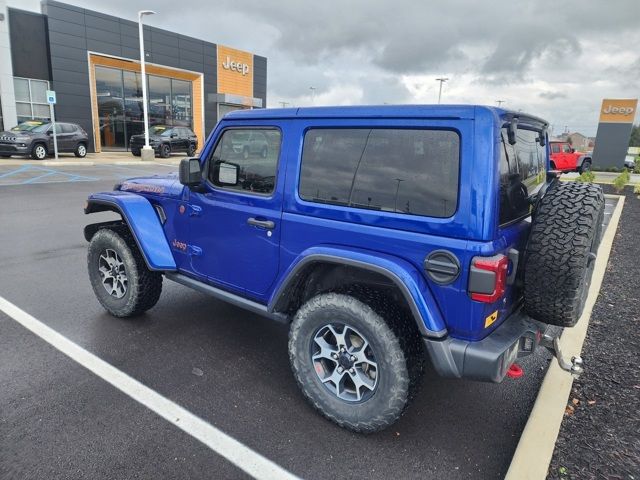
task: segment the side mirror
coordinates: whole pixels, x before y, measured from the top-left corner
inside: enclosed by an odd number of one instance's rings
[[[173,132],[170,136],[170,138],[174,138],[178,137],[178,134],[174,133]]]
[[[507,127],[508,141],[510,145],[515,145],[516,143],[517,127],[518,123],[518,119],[516,117],[512,118]]]
[[[181,160],[179,167],[179,180],[181,184],[190,187],[198,187],[202,182],[202,174],[199,159],[195,157],[193,158],[186,158]]]
[[[214,184],[222,186],[234,186],[238,185],[238,181],[239,165],[234,163],[221,161],[215,163],[214,168]]]
[[[50,129],[45,133],[50,136],[53,135],[53,129]]]
[[[575,151],[575,148],[571,148],[571,153],[575,153],[576,149]]]

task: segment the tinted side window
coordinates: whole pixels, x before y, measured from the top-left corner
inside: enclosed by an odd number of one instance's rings
[[[307,131],[304,141],[299,191],[301,198],[311,201],[410,214],[438,217],[452,216],[457,207],[459,163],[459,137],[455,132],[442,130],[408,129],[315,129]]]
[[[560,153],[560,146],[557,144],[553,144],[552,146],[551,144],[551,149],[552,153]]]
[[[510,145],[507,140],[506,128],[501,131],[500,162],[500,224],[504,224],[530,214],[531,206],[527,198],[535,192],[545,180],[546,148],[540,145],[539,133],[531,130],[517,129],[516,145]]]
[[[62,129],[62,133],[74,133],[76,130],[75,126],[70,124],[61,124]]]
[[[209,161],[209,181],[219,188],[242,191],[244,193],[254,192],[255,193],[268,194],[272,193],[274,189],[281,142],[281,134],[279,130],[271,129],[253,129],[259,132],[265,140],[265,144],[259,149],[251,148],[250,143],[251,129],[230,129],[224,131]],[[238,184],[234,186],[217,184],[214,173],[216,171],[215,164],[230,163],[238,166]]]

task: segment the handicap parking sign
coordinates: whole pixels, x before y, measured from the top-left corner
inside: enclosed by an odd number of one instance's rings
[[[54,91],[48,90],[46,91],[47,103],[54,105],[56,104],[56,92]]]

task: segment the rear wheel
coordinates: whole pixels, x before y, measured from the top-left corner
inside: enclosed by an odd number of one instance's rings
[[[403,348],[401,341],[389,324],[387,319],[353,296],[335,293],[329,293],[316,296],[303,305],[296,314],[291,326],[289,341],[289,354],[294,375],[304,395],[321,414],[341,426],[353,431],[367,433],[386,428],[398,419],[407,405],[414,387],[413,382],[415,369],[412,363],[413,356]]]
[[[86,145],[83,143],[79,143],[76,147],[74,153],[76,157],[82,158],[86,157],[87,151]]]
[[[137,149],[131,149],[132,156],[133,155],[138,157],[141,156],[141,150]]]
[[[39,160],[43,160],[47,157],[48,153],[47,149],[45,145],[41,143],[37,143],[32,147],[31,156],[34,159]]]
[[[592,165],[591,160],[587,159],[586,160],[585,159],[577,171],[581,174],[585,172],[589,172],[591,171],[591,167]]]
[[[575,325],[583,312],[590,284],[597,251],[599,245],[605,204],[604,196],[600,187],[592,184],[572,182],[556,182],[541,200],[535,212],[530,235],[525,254],[524,275],[524,307],[528,314],[537,320],[550,324],[566,327]]]
[[[160,296],[162,287],[162,275],[157,272],[153,272],[148,269],[127,227],[123,226],[99,229],[92,238],[88,250],[88,268],[91,285],[98,300],[108,312],[117,317],[130,317],[138,315],[151,308],[156,304]]]

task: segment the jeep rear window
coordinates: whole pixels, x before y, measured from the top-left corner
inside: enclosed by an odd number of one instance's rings
[[[460,146],[458,133],[448,130],[408,129],[312,129],[305,132],[299,190],[300,197],[308,201],[407,214],[437,217],[449,217],[455,213],[457,206]]]
[[[509,145],[507,129],[503,128],[501,132],[500,161],[500,224],[503,225],[519,219],[529,215],[531,208],[531,203],[527,200],[531,195],[535,194],[544,181],[546,174],[546,147],[540,145],[539,132],[522,128],[517,128],[516,145]]]

